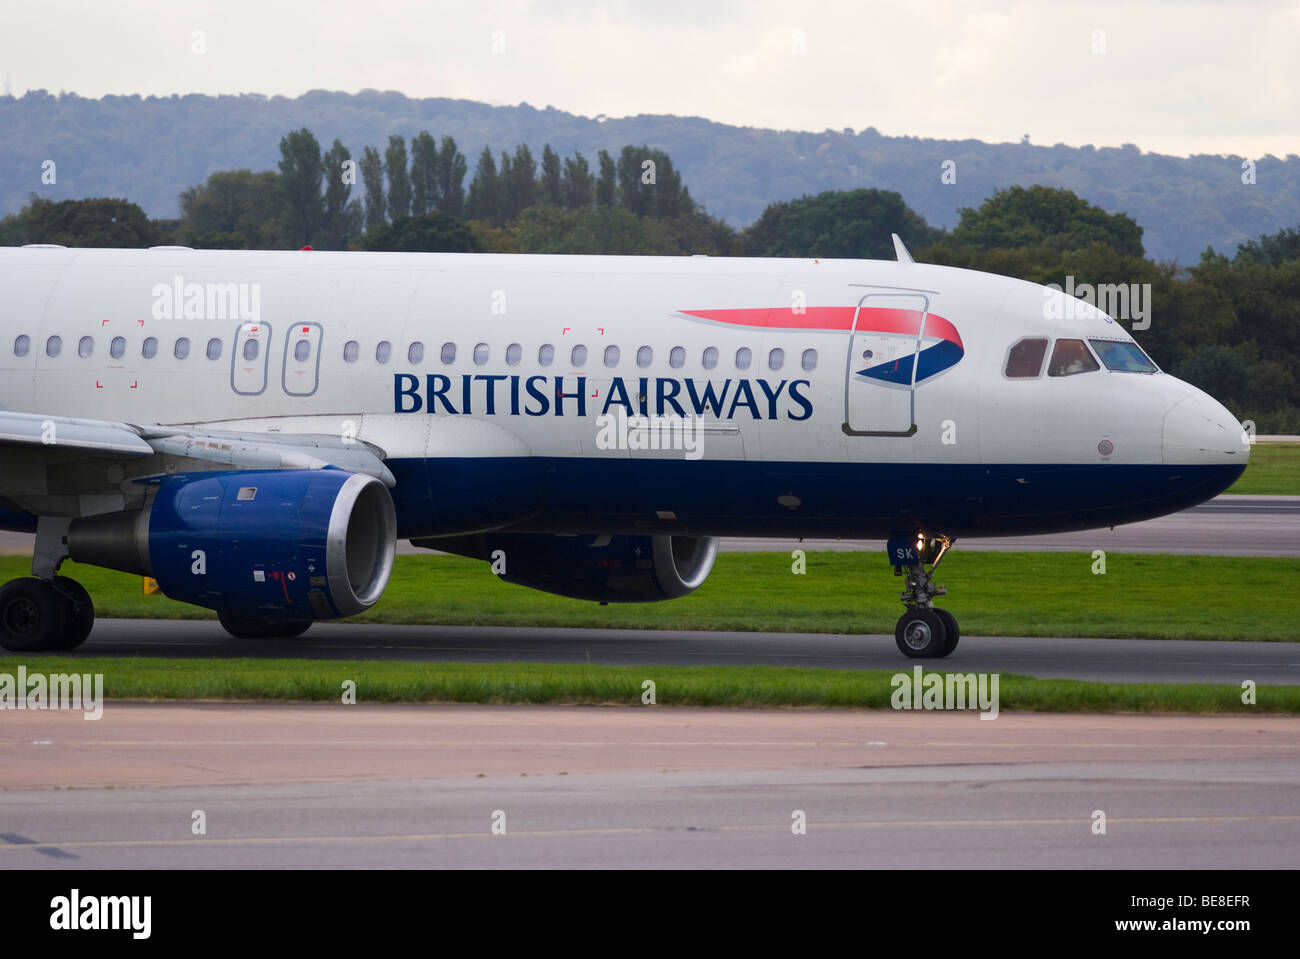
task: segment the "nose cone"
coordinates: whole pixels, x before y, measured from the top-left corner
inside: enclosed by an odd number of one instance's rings
[[[1168,465],[1239,465],[1243,470],[1248,461],[1250,445],[1243,427],[1227,409],[1207,394],[1199,390],[1194,390],[1171,406],[1164,416],[1162,438],[1163,462]]]

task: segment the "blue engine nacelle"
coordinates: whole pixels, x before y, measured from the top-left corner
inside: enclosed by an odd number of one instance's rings
[[[717,538],[656,535],[563,536],[546,534],[488,533],[471,536],[414,539],[412,545],[487,560],[502,580],[553,594],[598,602],[649,602],[682,597],[692,592],[704,582],[712,568],[718,545]]]
[[[78,519],[71,524],[67,539],[70,555],[75,561],[153,577],[164,594],[179,601],[258,619],[316,620],[354,615],[372,607],[385,589],[393,567],[396,535],[395,511],[386,486],[373,477],[333,469],[223,472],[168,477],[158,480],[144,509]]]

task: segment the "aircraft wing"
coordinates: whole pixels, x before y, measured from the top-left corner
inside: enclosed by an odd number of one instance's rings
[[[0,447],[59,448],[66,450],[79,450],[136,457],[152,455],[155,451],[141,436],[136,429],[124,423],[4,411],[0,411]],[[10,451],[6,451],[5,460],[11,460]]]
[[[307,470],[333,468],[375,476],[391,488],[397,481],[384,463],[385,451],[363,441],[324,434],[209,430],[201,426],[136,425],[102,420],[62,417],[0,410],[0,505],[17,512],[76,517],[139,506],[147,487],[138,481],[172,473],[246,469]]]

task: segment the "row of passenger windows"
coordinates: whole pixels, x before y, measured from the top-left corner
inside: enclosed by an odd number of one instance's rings
[[[569,353],[569,364],[576,369],[587,365],[589,354],[587,346],[579,344],[572,347]],[[753,353],[749,347],[740,347],[734,355],[735,369],[746,370],[753,366]],[[720,355],[717,347],[707,347],[702,351],[700,363],[705,370],[718,368]],[[543,367],[552,366],[556,357],[556,348],[549,343],[538,347],[537,364]],[[604,348],[602,358],[604,366],[611,368],[618,366],[622,357],[620,346],[610,345]],[[684,367],[688,358],[685,347],[677,346],[670,349],[668,356],[669,366],[675,369]],[[475,365],[488,365],[492,349],[485,343],[478,343],[473,347],[472,358]],[[523,347],[516,342],[505,347],[505,363],[511,366],[519,365],[523,358]],[[654,360],[654,349],[648,345],[636,349],[635,360],[638,367],[649,368]],[[412,342],[407,351],[407,363],[417,365],[424,361],[425,348],[422,342]],[[781,370],[785,364],[785,349],[774,348],[768,352],[767,363],[770,370]],[[458,351],[457,344],[449,342],[442,345],[439,355],[442,364],[455,364]],[[392,359],[392,343],[382,340],[375,346],[375,361],[382,364]],[[816,368],[818,358],[816,349],[805,349],[799,358],[803,370],[810,371]],[[343,359],[349,363],[358,361],[361,354],[360,344],[354,340],[344,344]]]
[[[734,367],[739,370],[748,370],[753,364],[753,354],[749,347],[740,347],[734,355]],[[571,348],[568,362],[575,368],[586,366],[589,348],[580,344]],[[720,353],[716,347],[706,347],[701,354],[701,366],[708,371],[719,366]],[[224,343],[219,337],[207,340],[204,355],[210,360],[218,360],[223,356]],[[177,359],[187,359],[191,352],[191,340],[180,336],[172,344],[172,355]],[[310,360],[313,345],[306,339],[299,339],[294,346],[294,359],[300,363]],[[412,342],[407,349],[407,362],[417,366],[424,361],[425,347],[422,342]],[[552,365],[556,356],[555,346],[543,343],[538,349],[537,364],[544,367]],[[686,365],[687,354],[685,347],[675,346],[668,353],[668,363],[674,370]],[[375,348],[375,361],[382,364],[390,362],[393,352],[391,341],[380,341]],[[111,339],[108,350],[111,359],[124,358],[127,346],[125,337],[118,336]],[[511,366],[520,365],[524,349],[516,342],[505,348],[505,363]],[[77,356],[90,359],[95,349],[94,336],[82,336],[77,344]],[[606,367],[615,368],[622,358],[619,346],[609,345],[603,351],[603,362]],[[647,368],[653,364],[654,352],[650,346],[640,346],[635,355],[637,367]],[[141,342],[141,356],[149,360],[157,355],[160,341],[151,335]],[[785,351],[780,347],[768,352],[767,363],[770,370],[781,370],[785,364]],[[52,335],[46,339],[45,354],[51,358],[59,356],[63,349],[63,337]],[[353,339],[344,344],[343,357],[348,364],[358,361],[361,354],[360,344]],[[486,365],[490,358],[490,347],[483,342],[473,347],[472,358],[475,365]],[[249,339],[244,342],[242,352],[245,361],[256,361],[260,351],[260,340]],[[31,338],[23,333],[14,340],[14,354],[18,357],[26,357],[31,349]],[[805,349],[799,359],[803,370],[810,371],[816,368],[818,358],[816,349]],[[441,362],[448,365],[456,362],[457,344],[449,342],[442,345],[439,355]]]
[[[1057,339],[1046,370],[1049,377],[1060,377],[1096,371],[1101,368],[1097,356],[1110,371],[1153,373],[1160,371],[1135,342],[1121,340],[1089,339],[1087,344],[1083,339]],[[1004,373],[1007,378],[1036,378],[1040,376],[1047,351],[1048,338],[1034,337],[1017,341],[1009,351]]]
[[[189,337],[179,337],[172,343],[172,355],[177,359],[185,359],[189,357],[192,345]],[[219,360],[223,354],[225,344],[219,337],[207,340],[204,355],[210,360]],[[142,339],[140,355],[146,359],[153,359],[159,352],[159,339],[151,336]],[[76,352],[80,358],[89,358],[94,355],[95,345],[94,337],[84,336],[78,340]],[[47,338],[45,345],[45,355],[52,358],[57,357],[63,352],[63,339],[56,334]],[[108,350],[110,358],[122,359],[126,352],[126,338],[118,336],[110,340]],[[27,357],[31,348],[31,338],[24,334],[15,338],[14,353],[17,357]],[[256,360],[260,352],[260,340],[249,339],[243,344],[243,358],[248,361]],[[305,361],[310,357],[311,345],[308,340],[300,340],[295,346],[295,359]]]

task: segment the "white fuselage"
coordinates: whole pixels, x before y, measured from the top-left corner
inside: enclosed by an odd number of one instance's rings
[[[971,535],[1103,525],[1181,508],[1220,491],[1246,464],[1240,424],[1212,398],[1166,374],[1095,370],[1082,375],[1008,377],[1008,351],[1023,338],[1131,341],[1126,331],[1098,310],[1053,310],[1052,292],[1022,281],[945,267],[881,261],[365,253],[69,250],[45,248],[0,251],[0,405],[7,410],[143,424],[203,424],[227,430],[338,435],[376,446],[394,467],[399,524],[407,536],[495,527],[844,535],[939,525]],[[616,448],[603,416],[681,418],[702,437],[699,450]],[[506,499],[481,516],[485,471],[494,469]]]

